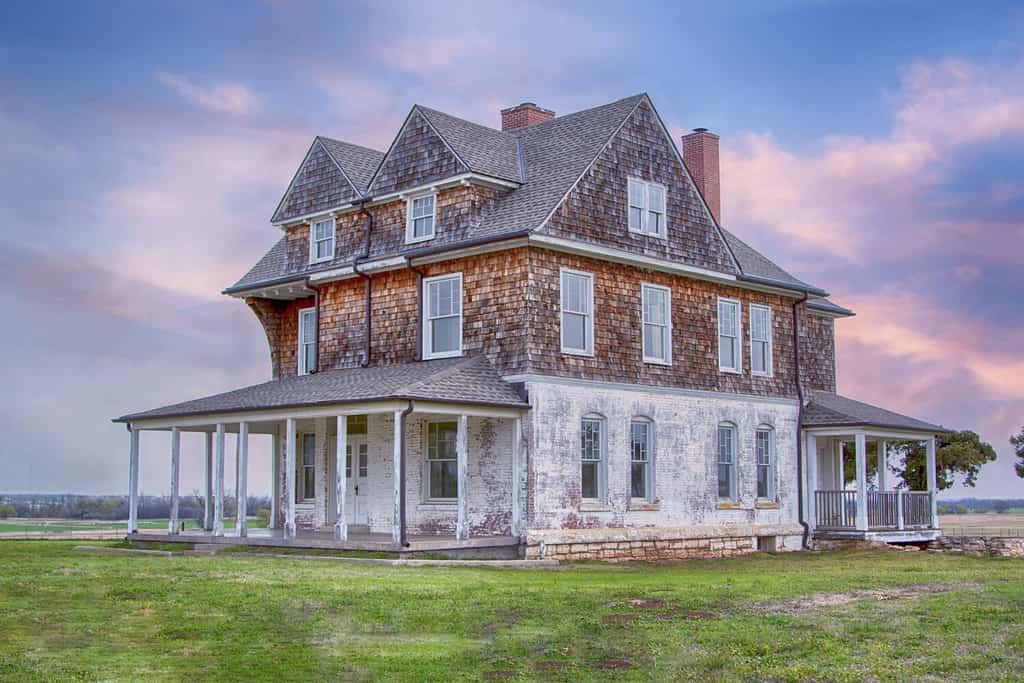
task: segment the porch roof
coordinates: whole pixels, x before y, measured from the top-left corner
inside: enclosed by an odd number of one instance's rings
[[[409,400],[520,408],[529,407],[512,385],[502,379],[484,355],[467,358],[442,359],[379,367],[333,370],[275,380],[218,394],[115,418],[113,422],[130,422],[149,419],[264,410],[269,409],[327,405],[384,400]]]
[[[826,391],[813,391],[809,402],[804,411],[803,426],[807,428],[822,427],[872,427],[888,429],[897,429],[933,433],[947,431],[943,427]]]

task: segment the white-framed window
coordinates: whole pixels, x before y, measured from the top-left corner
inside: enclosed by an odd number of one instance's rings
[[[666,237],[666,187],[660,184],[629,177],[628,182],[628,227],[631,232],[646,234],[661,237]]]
[[[762,425],[756,430],[755,435],[756,469],[757,473],[756,484],[757,489],[756,494],[759,499],[774,499],[775,495],[774,474],[774,462],[775,458],[774,447],[774,431],[770,426]]]
[[[601,500],[605,498],[606,439],[604,418],[596,416],[587,416],[581,420],[581,495],[583,499]]]
[[[426,470],[424,474],[425,493],[428,500],[441,501],[453,501],[458,499],[457,450],[457,439],[458,425],[456,421],[427,422]]]
[[[731,424],[720,424],[717,431],[717,493],[719,499],[734,499],[736,495],[736,427]]]
[[[310,223],[310,263],[317,263],[332,260],[335,255],[335,219],[332,217]]]
[[[431,193],[408,198],[407,203],[406,243],[412,243],[432,239],[435,234],[435,224],[436,194]]]
[[[594,355],[593,324],[593,275],[589,273],[561,269],[561,352],[580,355]]]
[[[316,309],[311,307],[299,310],[298,331],[298,361],[297,366],[299,375],[304,375],[316,371],[316,336],[317,330]]]
[[[452,357],[462,355],[462,273],[457,273],[423,279],[423,286],[423,355],[424,359]]]
[[[740,373],[742,371],[741,338],[741,306],[739,301],[733,299],[719,298],[718,305],[719,370],[723,371]]]
[[[750,304],[750,333],[751,373],[755,375],[771,376],[773,367],[772,330],[772,322],[771,307],[764,305]]]
[[[301,471],[299,479],[299,490],[297,494],[298,500],[306,501],[315,499],[316,495],[315,485],[316,481],[316,445],[315,434],[303,434],[301,444]]]
[[[630,424],[630,457],[631,465],[630,494],[632,498],[642,498],[653,502],[654,431],[652,422],[644,418],[634,418]]]
[[[670,365],[672,361],[671,291],[667,287],[650,284],[642,284],[642,335],[643,357],[644,362]]]

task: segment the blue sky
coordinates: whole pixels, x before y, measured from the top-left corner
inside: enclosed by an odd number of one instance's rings
[[[1021,267],[1024,255],[1024,8],[1007,3],[844,2],[718,3],[519,3],[511,14],[502,3],[77,3],[11,2],[0,7],[0,302],[7,311],[7,334],[0,336],[5,392],[0,398],[0,490],[124,491],[127,438],[112,416],[255,382],[270,374],[263,332],[243,304],[219,295],[277,239],[268,218],[315,133],[385,149],[412,104],[418,102],[482,123],[498,125],[498,109],[527,99],[564,113],[646,90],[675,134],[703,125],[722,135],[724,224],[798,275],[827,289],[861,315],[838,323],[840,391],[951,426],[976,429],[1001,452],[973,494],[1023,495],[1024,482],[1012,476],[1007,438],[1024,424],[1024,375]],[[144,491],[166,491],[165,442],[147,435],[141,476]],[[249,481],[265,488],[270,466],[258,448]],[[198,451],[186,459],[183,487],[198,486]]]

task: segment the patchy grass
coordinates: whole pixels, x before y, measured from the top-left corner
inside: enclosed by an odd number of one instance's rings
[[[247,552],[210,557],[154,557],[75,552],[71,542],[9,541],[0,543],[0,676],[4,680],[321,680],[836,680],[999,680],[1024,678],[1024,561],[891,551],[865,551],[752,557],[731,560],[613,566],[591,563],[547,571],[453,568],[403,568],[267,559]]]
[[[50,532],[55,533],[73,531],[127,530],[127,521],[54,520],[50,519],[42,520],[20,519],[16,521],[0,521],[0,533],[11,532]],[[149,519],[139,521],[139,528],[143,530],[148,529],[167,529],[168,519],[159,520]],[[266,522],[252,516],[249,520],[249,528],[260,528],[266,526]],[[187,529],[199,528],[195,519],[182,520]],[[236,520],[225,518],[224,523],[225,529],[234,529]]]

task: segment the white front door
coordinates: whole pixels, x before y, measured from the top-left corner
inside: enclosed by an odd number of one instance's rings
[[[368,525],[369,471],[368,445],[365,437],[349,437],[346,451],[346,523],[354,525]]]

